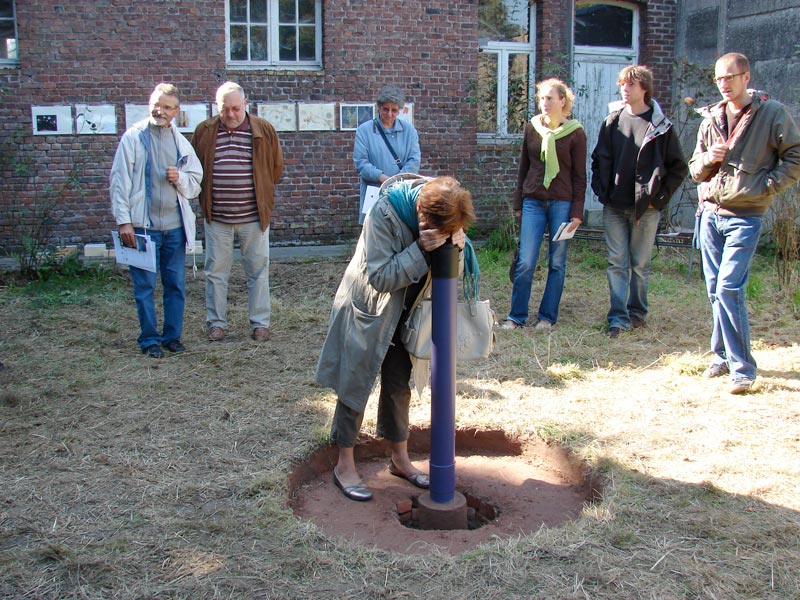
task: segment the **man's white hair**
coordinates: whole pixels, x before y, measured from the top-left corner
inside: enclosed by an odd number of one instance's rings
[[[244,102],[247,99],[243,88],[239,84],[229,81],[222,84],[218,89],[216,93],[216,103],[220,110],[224,102],[224,98],[228,95],[235,92],[240,94]]]

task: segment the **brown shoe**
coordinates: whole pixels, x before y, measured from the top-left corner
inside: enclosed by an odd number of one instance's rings
[[[211,341],[222,341],[225,335],[225,331],[220,327],[214,326],[209,329],[208,334],[208,339]]]
[[[258,342],[265,342],[269,340],[271,335],[269,328],[263,327],[256,327],[252,333],[252,339]]]

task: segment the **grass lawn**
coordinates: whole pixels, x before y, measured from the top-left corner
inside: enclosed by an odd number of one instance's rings
[[[753,345],[760,376],[752,394],[731,397],[726,380],[700,378],[709,361],[710,310],[697,264],[686,285],[686,252],[661,250],[653,262],[650,326],[609,341],[604,331],[608,297],[603,244],[573,241],[559,323],[549,337],[532,330],[499,331],[494,355],[483,361],[458,366],[457,423],[460,428],[499,429],[519,439],[537,438],[566,447],[605,481],[604,496],[566,526],[497,539],[455,557],[438,551],[411,556],[358,545],[325,535],[313,524],[294,517],[287,498],[287,478],[293,467],[326,442],[335,396],[312,381],[314,369],[345,258],[272,264],[272,340],[258,345],[248,338],[246,288],[240,266],[235,266],[229,306],[230,334],[223,344],[206,341],[204,321],[204,282],[187,275],[186,353],[157,361],[139,354],[136,315],[127,275],[101,272],[28,284],[9,283],[0,289],[0,358],[6,367],[0,372],[0,598],[131,598],[188,599],[223,598],[482,599],[800,599],[800,331],[796,307],[777,287],[770,259],[757,257],[749,292]],[[482,292],[503,320],[509,307],[508,254],[481,250]],[[429,397],[413,399],[411,422],[425,427],[429,421]],[[374,434],[375,402],[370,403],[363,430]],[[538,274],[530,303],[534,315],[543,289]]]

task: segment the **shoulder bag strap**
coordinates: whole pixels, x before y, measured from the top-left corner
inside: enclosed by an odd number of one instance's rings
[[[395,161],[399,170],[402,171],[403,165],[389,141],[379,120],[380,119],[375,119],[375,125],[382,138]]]

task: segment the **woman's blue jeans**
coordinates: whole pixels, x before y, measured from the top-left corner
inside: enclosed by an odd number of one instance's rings
[[[163,291],[164,320],[163,333],[159,334],[158,321],[154,300],[154,296],[157,280],[157,273],[131,266],[130,271],[140,327],[140,333],[137,339],[142,350],[154,345],[180,339],[182,334],[185,300],[185,252],[186,240],[184,230],[180,228],[162,231],[149,229],[146,232],[156,246],[156,266],[161,275]],[[140,234],[146,233],[144,229],[136,228],[135,233]]]
[[[531,198],[523,198],[518,261],[516,265],[512,291],[511,308],[507,319],[524,326],[528,316],[532,282],[539,256],[545,229],[549,229],[549,249],[548,272],[544,293],[538,311],[538,319],[553,324],[557,322],[559,307],[565,279],[568,241],[553,242],[552,237],[561,224],[570,221],[571,201],[561,200],[539,200]]]
[[[715,356],[713,361],[716,365],[727,362],[733,382],[756,380],[757,366],[750,347],[750,333],[745,291],[751,265],[756,249],[763,220],[761,216],[739,217],[722,216],[710,211],[703,211],[700,224],[700,245],[703,261],[703,270],[712,310],[713,323],[710,345]]]

